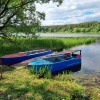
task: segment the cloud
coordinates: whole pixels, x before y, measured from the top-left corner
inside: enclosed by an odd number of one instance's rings
[[[41,4],[43,5],[37,4],[36,6],[38,11],[43,12],[45,12],[46,16],[46,18],[43,22],[42,20],[42,25],[57,25],[70,24],[83,22],[90,21],[100,21],[100,0],[80,0],[82,1],[74,0],[64,0],[61,6],[57,7],[57,4],[55,3],[49,2],[51,3],[45,4]]]

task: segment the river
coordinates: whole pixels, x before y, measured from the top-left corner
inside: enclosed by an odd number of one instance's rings
[[[85,74],[89,73],[87,74],[92,73],[99,72],[100,74],[100,41],[97,41],[96,43],[88,45],[76,46],[78,47],[71,48],[72,50],[75,49],[73,50],[80,49],[82,50],[82,60],[81,71],[80,69],[79,73],[85,73]]]
[[[41,37],[64,37],[62,38],[67,37],[100,37],[100,34],[86,34],[88,33],[80,34],[81,33],[74,34],[76,33],[71,34],[67,34],[59,33],[61,34],[54,33],[56,34],[52,33],[42,33],[38,34],[35,35],[39,35]]]

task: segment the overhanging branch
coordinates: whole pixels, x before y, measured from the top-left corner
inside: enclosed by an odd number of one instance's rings
[[[7,10],[9,2],[11,1],[9,0],[7,0],[6,5],[5,3],[4,9],[0,12],[0,16]]]
[[[2,26],[0,26],[0,30],[1,30],[5,28],[7,24],[14,15],[16,15],[19,9],[22,9],[23,6],[27,4],[32,2],[34,0],[30,0],[26,2],[22,1],[19,5],[19,6],[15,12],[7,18],[6,22],[2,24],[4,25]],[[4,13],[4,11],[5,11],[7,6],[10,1],[11,0],[8,0],[5,6],[5,10],[4,10],[0,13]],[[10,9],[9,7],[8,9]],[[4,15],[6,15],[5,13]],[[3,16],[2,15],[2,17],[3,17]]]
[[[12,15],[8,17],[5,23],[2,24],[4,25],[0,27],[0,30],[4,29],[6,25],[10,20],[18,11],[17,9],[17,11],[12,14]]]

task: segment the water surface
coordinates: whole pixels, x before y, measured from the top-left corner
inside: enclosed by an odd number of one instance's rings
[[[42,37],[100,37],[100,34],[88,34],[84,33],[84,34],[79,33],[75,34],[75,33],[70,34],[66,33],[68,34],[58,33],[60,34],[54,33],[40,33],[39,36]],[[37,35],[38,35],[38,34],[37,33]]]
[[[99,41],[95,43],[90,45],[84,45],[72,48],[73,49],[81,49],[82,51],[82,62],[81,71],[79,72],[90,73],[100,72],[100,41]]]

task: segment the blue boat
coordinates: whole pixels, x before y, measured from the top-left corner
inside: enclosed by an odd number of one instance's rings
[[[76,66],[80,64],[81,64],[81,50],[76,50],[72,52],[63,53],[63,54],[50,55],[45,58],[41,58],[32,60],[28,65],[29,69],[30,68],[34,67],[35,72],[36,71],[40,70],[44,67],[48,68],[51,72],[56,72],[67,69],[68,68],[73,67],[73,69],[75,65]]]
[[[3,65],[11,65],[22,62],[23,61],[37,57],[47,55],[52,53],[52,51],[50,50],[46,50],[42,49],[40,50],[36,50],[24,52],[17,53],[15,54],[11,54],[0,57],[0,64]]]

